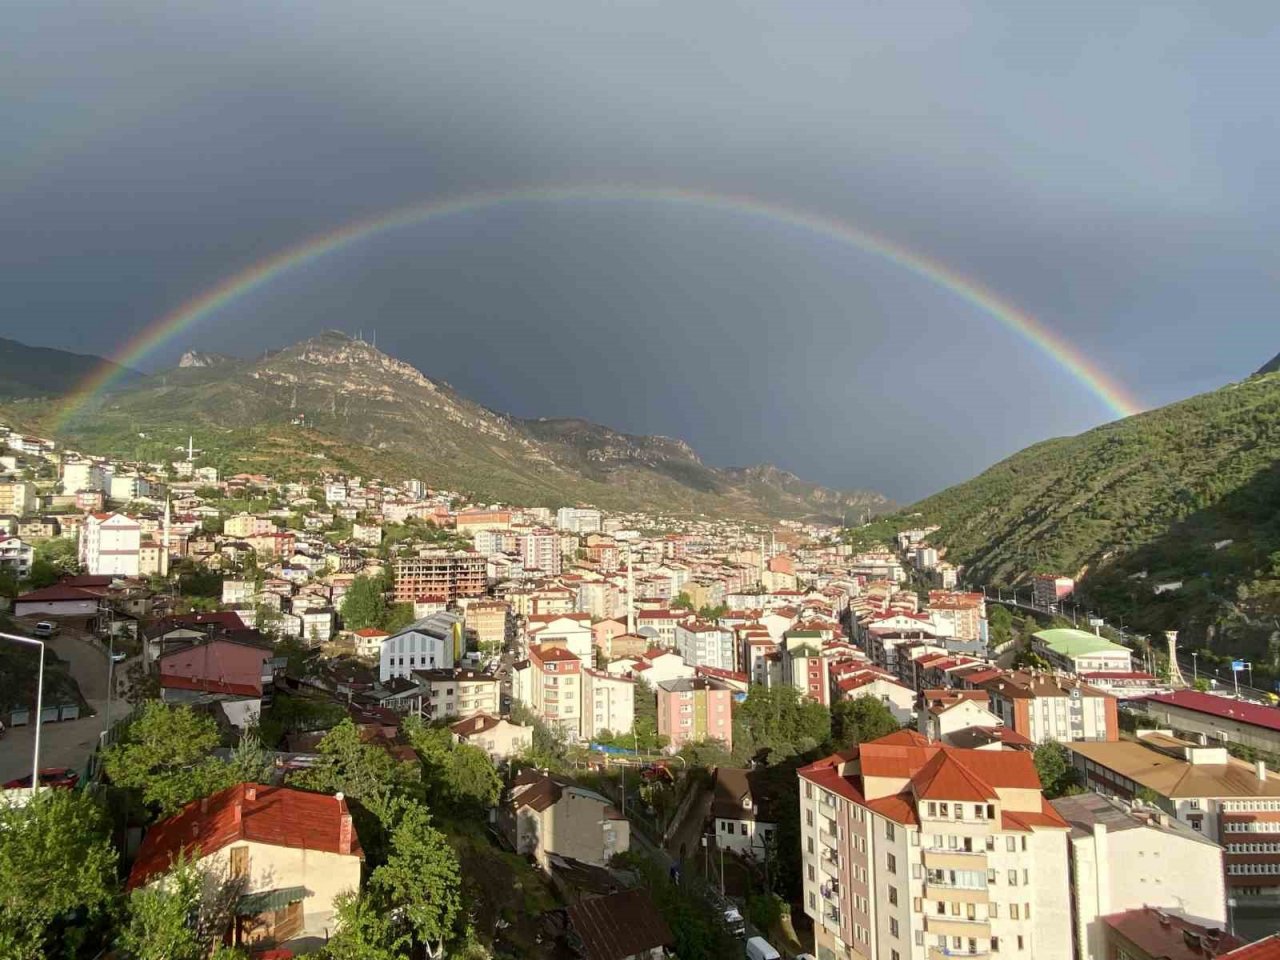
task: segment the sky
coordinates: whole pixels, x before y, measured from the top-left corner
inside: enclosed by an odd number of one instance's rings
[[[0,37],[0,290],[0,336],[103,355],[221,280],[305,239],[406,206],[483,191],[610,184],[740,195],[856,226],[940,263],[1035,317],[1148,407],[1241,379],[1280,350],[1277,170],[1280,9],[1273,3],[886,4],[879,2],[385,2],[42,3],[9,8]],[[972,303],[904,267],[805,229],[745,213],[642,199],[508,204],[385,231],[294,269],[216,311],[140,361],[155,371],[191,348],[248,356],[330,328],[376,334],[378,346],[491,407],[523,416],[584,416],[618,429],[684,438],[714,465],[772,462],[829,486],[873,488],[905,502],[966,478],[1026,444],[1096,426],[1116,413],[1052,358]]]

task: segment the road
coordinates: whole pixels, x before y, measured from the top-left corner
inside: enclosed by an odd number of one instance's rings
[[[44,723],[41,730],[41,767],[70,767],[84,776],[88,760],[106,727],[106,708],[108,659],[106,654],[87,640],[82,632],[68,628],[47,642],[49,649],[69,664],[69,668],[93,714],[74,720]],[[0,744],[0,782],[31,774],[35,723],[9,730]],[[128,664],[116,664],[117,683],[122,690],[124,669]],[[112,702],[112,713],[118,717],[127,706],[121,702]]]

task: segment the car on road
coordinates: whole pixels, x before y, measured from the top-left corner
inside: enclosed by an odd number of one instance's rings
[[[50,621],[40,621],[35,626],[33,634],[36,638],[48,638],[53,636],[58,630],[58,625]]]
[[[745,953],[747,960],[780,960],[780,954],[771,944],[762,937],[757,936],[749,939],[746,944]]]
[[[39,780],[41,786],[71,789],[77,785],[79,778],[79,774],[69,768],[44,768],[39,771]],[[27,776],[13,779],[3,784],[3,789],[13,789],[30,788],[32,779],[29,773]]]
[[[120,663],[128,659],[128,654],[123,651],[116,651],[111,656],[111,660],[115,663]]]
[[[735,937],[744,937],[746,932],[745,920],[740,911],[735,907],[727,907],[723,912],[723,921],[730,934]]]

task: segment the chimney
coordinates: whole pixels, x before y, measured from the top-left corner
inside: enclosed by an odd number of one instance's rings
[[[1261,760],[1258,760],[1255,766],[1256,774],[1258,781],[1265,781],[1267,778],[1267,769],[1265,761]]]
[[[206,814],[208,811],[208,797],[207,796],[200,798],[200,810],[201,814]]]
[[[349,813],[343,812],[340,817],[338,847],[338,852],[344,854],[350,854],[352,851],[353,835],[353,827],[352,818]]]
[[[233,824],[238,827],[242,824],[243,816],[243,804],[238,799],[234,806],[233,815]]]
[[[256,800],[256,784],[246,784],[244,788],[244,799],[251,802]]]

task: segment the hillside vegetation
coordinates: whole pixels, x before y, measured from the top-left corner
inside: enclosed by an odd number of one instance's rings
[[[872,491],[830,491],[768,466],[733,472],[707,466],[687,444],[670,438],[627,435],[584,420],[522,420],[491,411],[408,365],[343,334],[327,333],[252,361],[190,356],[184,366],[116,391],[80,413],[61,430],[60,439],[87,451],[147,460],[169,459],[191,433],[207,458],[226,470],[264,472],[283,477],[329,470],[390,479],[412,477],[488,500],[550,506],[589,502],[601,507],[678,514],[826,519],[839,522],[844,515],[889,509],[889,501]],[[39,430],[48,411],[26,402],[6,411],[28,429]]]
[[[50,348],[34,347],[6,338],[0,338],[0,398],[37,397],[55,396],[71,391],[92,373],[109,363],[100,357]],[[126,380],[142,377],[136,371],[128,370],[123,373]],[[114,370],[120,370],[113,364],[109,365]]]
[[[978,477],[927,499],[880,526],[937,523],[942,527],[934,539],[948,548],[948,560],[965,565],[964,580],[974,584],[1014,584],[1037,572],[1065,573],[1082,579],[1081,592],[1106,613],[1145,630],[1184,629],[1186,642],[1202,641],[1276,662],[1280,647],[1280,594],[1280,373],[1269,373],[1069,438],[1039,443],[993,466]]]

